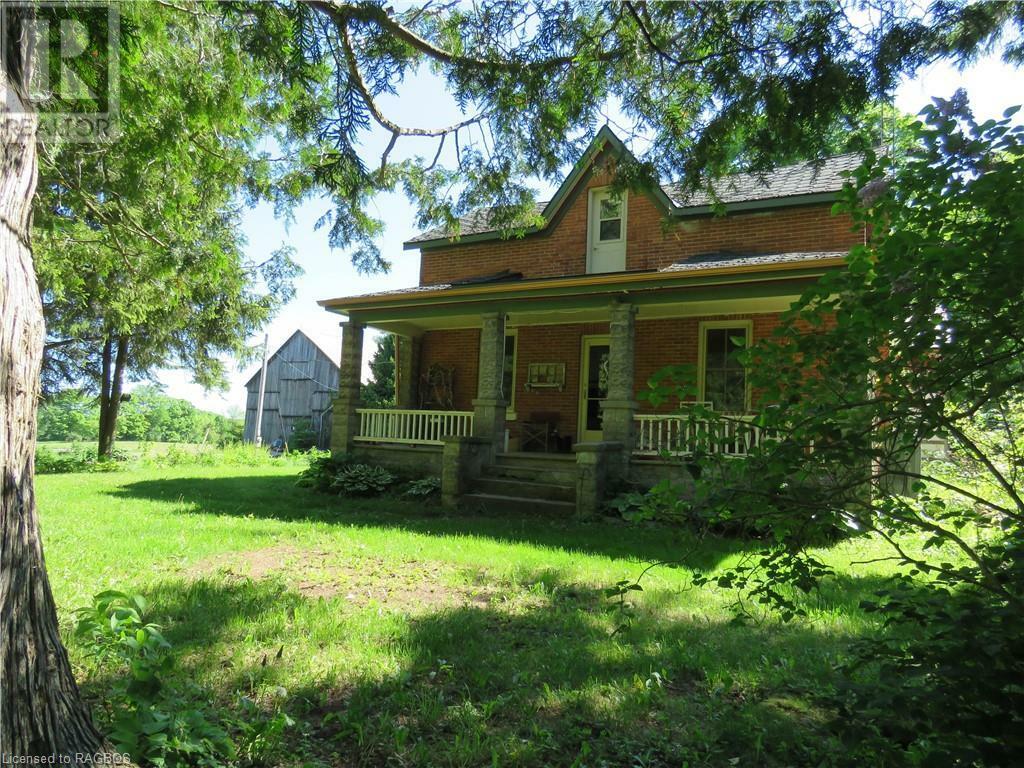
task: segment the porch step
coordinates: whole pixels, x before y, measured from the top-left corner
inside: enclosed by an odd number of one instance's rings
[[[536,467],[545,468],[555,466],[574,466],[576,462],[575,455],[570,453],[513,452],[497,453],[496,464],[503,466]]]
[[[576,479],[576,469],[575,456],[554,454],[499,454],[494,463],[483,467],[483,475],[489,477],[518,479],[532,482],[564,485],[575,487]]]
[[[526,498],[496,494],[476,492],[464,495],[459,502],[463,510],[473,512],[516,514],[530,513],[542,514],[548,516],[572,516],[575,512],[575,503],[567,501],[555,501],[533,498]]]
[[[482,493],[492,495],[530,499],[573,502],[575,498],[575,486],[563,483],[535,482],[516,478],[496,476],[485,476],[478,478],[475,482],[475,491]],[[530,480],[537,478],[535,473]]]

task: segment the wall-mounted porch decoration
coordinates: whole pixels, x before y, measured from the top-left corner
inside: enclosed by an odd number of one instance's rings
[[[429,367],[427,372],[422,378],[420,393],[420,409],[453,410],[454,388],[453,383],[455,368],[450,366],[446,366],[439,363],[434,363]]]
[[[528,365],[527,379],[524,385],[526,391],[545,389],[557,389],[561,392],[565,385],[565,373],[566,367],[565,363],[532,363]]]

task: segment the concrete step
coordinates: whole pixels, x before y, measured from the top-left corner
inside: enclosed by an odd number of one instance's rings
[[[515,478],[501,477],[482,477],[477,479],[474,485],[476,491],[487,494],[521,498],[571,502],[575,501],[575,489],[574,485],[542,482],[533,482]]]
[[[467,512],[479,512],[501,514],[521,514],[525,513],[540,514],[548,516],[571,516],[575,514],[575,503],[566,501],[551,501],[542,499],[526,498],[486,493],[471,493],[463,496],[459,502],[460,508]]]
[[[497,454],[495,464],[504,466],[533,467],[545,468],[549,467],[572,466],[577,462],[574,454],[570,453],[515,452]]]
[[[483,466],[482,475],[489,478],[498,478],[513,479],[539,483],[565,485],[575,488],[576,479],[576,464],[561,464],[553,462],[545,466],[541,465],[522,465],[510,463],[501,463],[499,458],[499,463]]]

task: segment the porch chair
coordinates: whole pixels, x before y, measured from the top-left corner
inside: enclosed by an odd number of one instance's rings
[[[558,424],[560,416],[559,412],[532,412],[527,419],[521,426],[521,450],[526,451],[550,452],[558,449]]]

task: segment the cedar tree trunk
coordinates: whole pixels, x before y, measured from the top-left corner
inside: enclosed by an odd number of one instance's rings
[[[32,200],[37,176],[34,118],[29,123],[10,111],[9,103],[26,103],[23,99],[29,70],[27,11],[7,8],[5,50],[0,51],[0,93],[7,92],[8,103],[0,104],[0,473],[0,696],[0,757],[91,754],[102,751],[103,742],[79,693],[67,655],[59,635],[55,605],[45,569],[34,496],[34,455],[39,377],[44,337],[44,324],[29,241]]]
[[[127,337],[117,337],[116,341],[108,335],[103,345],[100,391],[99,436],[98,457],[102,459],[111,457],[115,439],[116,425],[122,395],[124,372],[127,359],[128,341]]]

